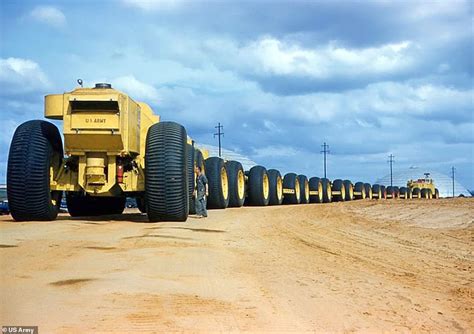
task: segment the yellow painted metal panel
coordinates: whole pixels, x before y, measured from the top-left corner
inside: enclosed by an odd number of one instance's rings
[[[128,131],[126,132],[128,137],[127,139],[128,143],[128,151],[136,154],[140,153],[140,114],[140,108],[138,104],[130,98],[128,98],[128,104],[127,123]]]
[[[142,102],[138,102],[140,109],[139,115],[140,121],[138,125],[140,129],[140,154],[143,158],[144,154],[145,156],[146,137],[149,127],[154,124],[160,121],[159,116],[153,114],[153,112],[149,105]]]
[[[110,131],[101,134],[96,132],[94,133],[83,131],[79,131],[79,133],[64,134],[65,146],[65,152],[68,154],[83,152],[81,153],[90,152],[114,152],[118,155],[124,149],[122,140],[120,134],[111,135]]]
[[[53,95],[49,95],[45,96],[45,108],[44,113],[46,118],[55,119],[59,120],[63,119],[64,109],[64,101],[63,103],[64,95],[62,94],[51,94]]]
[[[71,125],[71,129],[101,129],[120,130],[120,118],[118,114],[94,113],[73,113],[70,118]]]
[[[119,101],[119,96],[123,94],[113,93],[107,92],[103,90],[99,90],[95,91],[91,90],[87,90],[87,93],[81,93],[81,91],[75,91],[69,94],[67,94],[68,96],[68,100],[71,101]]]

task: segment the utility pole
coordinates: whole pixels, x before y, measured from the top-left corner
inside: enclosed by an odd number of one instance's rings
[[[327,154],[331,153],[330,152],[329,149],[329,145],[325,144],[327,143],[325,141],[323,145],[320,146],[324,149],[323,150],[319,152],[324,154],[324,178],[327,178]]]
[[[217,133],[214,134],[214,139],[217,135],[218,139],[219,155],[220,158],[221,156],[221,135],[223,138],[224,134],[221,130],[223,130],[223,125],[219,122],[217,126],[214,127],[217,129]]]
[[[454,165],[451,169],[452,183],[452,189],[453,199],[455,196],[455,168]]]
[[[393,186],[393,169],[394,155],[392,154],[389,155],[389,159],[388,161],[390,164],[390,184],[392,188]]]

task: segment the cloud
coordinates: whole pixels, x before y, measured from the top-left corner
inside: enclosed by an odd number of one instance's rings
[[[123,3],[128,6],[137,8],[144,11],[160,11],[173,10],[181,6],[184,0],[123,0]]]
[[[249,63],[256,71],[264,74],[306,76],[313,78],[326,79],[334,76],[343,77],[352,77],[362,75],[367,75],[396,73],[414,66],[414,62],[408,52],[413,44],[406,40],[399,43],[382,45],[378,47],[359,49],[351,49],[337,46],[334,42],[322,47],[310,49],[301,47],[295,44],[286,43],[272,37],[268,37],[251,43],[240,50],[241,59],[250,61]]]
[[[423,1],[415,1],[410,4],[410,10],[406,13],[409,18],[414,20],[429,19],[435,17],[447,17],[449,18],[462,16],[469,12],[470,8],[469,1],[461,0],[452,0],[448,2],[440,1],[435,1],[431,2],[429,6]]]
[[[46,75],[37,63],[29,59],[15,58],[9,57],[11,58],[0,58],[0,85],[1,91],[0,95],[13,94],[22,94],[26,92],[39,91],[43,91],[51,86],[51,85]]]
[[[300,43],[270,36],[259,38],[243,43],[226,38],[198,38],[178,36],[173,33],[167,33],[160,29],[155,32],[158,38],[171,46],[164,51],[160,50],[158,56],[194,66],[206,66],[211,62],[218,70],[231,72],[252,81],[256,82],[266,91],[282,95],[293,95],[325,91],[340,91],[363,87],[372,82],[403,79],[417,76],[431,65],[431,60],[427,64],[420,61],[424,51],[418,43],[406,40],[371,47],[357,48],[346,47],[334,41],[310,47],[305,46]],[[180,40],[180,43],[174,43],[175,40]],[[446,71],[446,65],[441,68]]]
[[[39,22],[44,23],[50,25],[54,27],[62,27],[66,25],[66,17],[61,10],[56,7],[52,6],[36,6],[30,13],[30,17]]]
[[[159,96],[158,92],[154,86],[145,83],[138,80],[132,75],[127,75],[112,80],[113,86],[118,89],[123,91],[129,95],[134,99],[138,101],[148,101],[148,103],[155,103],[159,100]]]
[[[371,84],[364,88],[340,92],[323,92],[307,94],[284,96],[261,92],[257,94],[247,94],[240,97],[238,102],[243,110],[247,110],[255,114],[260,114],[264,117],[271,117],[272,122],[284,120],[285,124],[299,122],[316,125],[330,122],[332,127],[343,122],[355,123],[366,128],[371,127],[381,127],[385,118],[417,118],[427,120],[444,120],[454,123],[459,123],[472,121],[472,97],[474,93],[473,89],[463,89],[427,83],[420,83],[380,82]]]

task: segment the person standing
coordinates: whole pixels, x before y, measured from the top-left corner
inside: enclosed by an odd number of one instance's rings
[[[195,202],[196,207],[196,211],[198,218],[207,217],[207,208],[206,210],[207,202],[207,197],[209,193],[208,188],[208,181],[205,175],[203,174],[200,165],[195,167],[196,178],[196,182],[195,195],[196,199]]]

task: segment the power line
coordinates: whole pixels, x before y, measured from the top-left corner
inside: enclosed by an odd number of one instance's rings
[[[453,199],[455,196],[455,168],[454,165],[451,169],[452,183],[452,189]]]
[[[392,154],[389,155],[389,159],[388,161],[390,164],[390,184],[393,188],[393,163],[395,162],[394,159],[395,156]]]
[[[218,141],[219,153],[219,157],[221,157],[221,135],[223,138],[224,134],[221,130],[223,130],[223,125],[219,122],[217,126],[214,127],[217,129],[217,133],[214,134],[214,139],[217,135],[218,137]]]
[[[320,146],[324,149],[323,150],[319,152],[324,154],[324,178],[327,178],[327,154],[331,153],[330,152],[329,149],[329,145],[325,144],[327,143],[325,141],[323,145]]]

